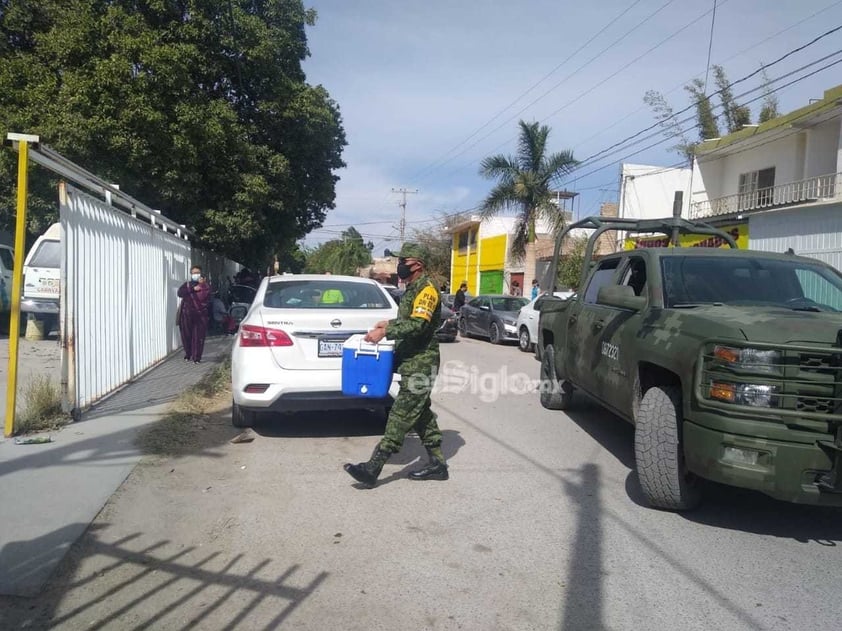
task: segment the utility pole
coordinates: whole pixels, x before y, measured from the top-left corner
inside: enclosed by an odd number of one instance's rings
[[[402,193],[402,199],[399,205],[401,208],[401,216],[399,225],[400,243],[402,245],[404,241],[406,224],[406,198],[407,194],[417,194],[419,189],[411,190],[402,187],[400,188],[393,188],[390,190],[394,193]]]

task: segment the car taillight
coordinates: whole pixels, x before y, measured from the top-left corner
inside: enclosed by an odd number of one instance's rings
[[[240,328],[239,343],[241,347],[277,347],[292,346],[293,343],[289,336],[282,330],[268,328],[252,325],[242,325]]]

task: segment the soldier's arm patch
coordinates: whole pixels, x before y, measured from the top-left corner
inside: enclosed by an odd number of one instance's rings
[[[421,319],[430,322],[438,306],[438,294],[434,288],[428,285],[422,289],[414,299],[412,307],[411,317]]]

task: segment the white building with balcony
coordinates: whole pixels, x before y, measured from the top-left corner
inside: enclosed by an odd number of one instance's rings
[[[824,98],[792,112],[759,125],[752,125],[727,136],[702,143],[697,149],[692,191],[690,198],[690,217],[721,225],[748,222],[749,248],[782,252],[791,248],[798,254],[820,259],[842,270],[842,85],[825,91]]]

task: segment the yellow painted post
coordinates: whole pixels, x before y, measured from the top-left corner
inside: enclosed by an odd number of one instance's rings
[[[25,240],[25,233],[28,185],[28,153],[30,142],[38,142],[38,137],[20,134],[8,134],[9,140],[18,141],[18,166],[16,227],[14,247],[14,264],[11,294],[11,306],[9,340],[9,360],[4,432],[5,436],[11,436],[14,430],[17,384],[18,351],[20,335],[20,301],[21,297]]]

